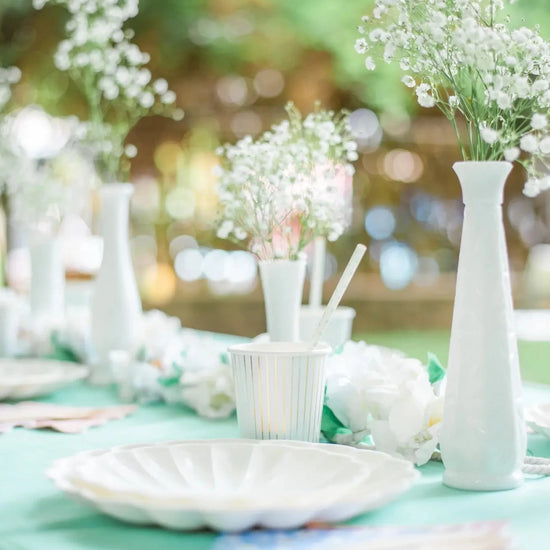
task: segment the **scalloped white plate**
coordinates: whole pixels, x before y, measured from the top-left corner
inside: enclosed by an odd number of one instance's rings
[[[151,445],[135,445],[88,452],[57,460],[46,474],[66,493],[118,519],[139,524],[156,524],[170,529],[192,530],[206,527],[223,531],[240,531],[257,526],[279,529],[295,528],[311,521],[342,521],[384,505],[406,490],[419,475],[411,463],[382,453],[341,446],[290,441],[264,441],[228,439],[170,442]]]
[[[45,395],[84,378],[88,376],[90,370],[85,366],[71,362],[43,359],[0,359],[0,400],[13,399],[25,399]]]
[[[550,438],[550,403],[541,403],[527,408],[525,412],[525,420],[528,426],[538,433]]]

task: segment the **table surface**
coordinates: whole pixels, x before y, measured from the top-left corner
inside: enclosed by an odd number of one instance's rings
[[[184,407],[156,404],[141,407],[130,416],[90,430],[85,434],[71,435],[42,430],[16,429],[0,437],[0,550],[60,550],[83,549],[119,550],[126,547],[136,550],[162,549],[193,550],[210,549],[217,535],[209,532],[184,533],[126,524],[102,515],[91,508],[70,500],[43,474],[53,460],[85,450],[123,444],[180,439],[198,439],[239,437],[235,416],[224,420],[205,420]],[[420,468],[421,477],[411,490],[384,508],[359,517],[349,523],[375,526],[384,525],[420,525],[508,519],[512,534],[517,538],[520,548],[548,548],[547,524],[550,489],[550,478],[528,478],[520,488],[508,492],[476,493],[451,489],[441,484],[442,464],[430,463]],[[109,389],[90,387],[82,383],[59,391],[42,400],[58,404],[99,406],[119,403],[115,392]],[[527,384],[525,390],[525,404],[550,401],[550,386]],[[529,451],[538,456],[550,457],[550,440],[538,435],[530,435]]]

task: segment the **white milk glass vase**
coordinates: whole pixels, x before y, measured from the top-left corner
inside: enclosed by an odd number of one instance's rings
[[[290,342],[299,340],[300,314],[306,267],[306,260],[289,260],[277,259],[273,260],[260,261],[259,266],[265,305],[267,330],[271,341],[285,341]]]
[[[440,446],[445,469],[443,481],[448,486],[468,490],[502,490],[517,487],[523,480],[521,470],[526,450],[526,436],[523,414],[522,392],[516,339],[514,329],[512,298],[502,212],[503,189],[512,165],[507,162],[458,162],[453,166],[461,185],[465,207],[451,335],[445,404],[440,437]]]
[[[101,204],[100,231],[103,241],[103,256],[101,266],[95,282],[92,300],[92,336],[94,355],[90,382],[98,384],[106,384],[112,382],[109,355],[113,351],[124,351],[133,352],[136,345],[139,332],[142,313],[141,303],[131,258],[128,233],[130,199],[133,192],[133,186],[128,183],[113,183],[104,185],[100,191]]]
[[[65,286],[65,271],[60,240],[58,236],[38,232],[31,235],[29,251],[31,263],[30,301],[31,311],[34,316],[57,318],[62,316],[64,312]]]

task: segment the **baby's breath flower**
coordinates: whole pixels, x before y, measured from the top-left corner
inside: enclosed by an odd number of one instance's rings
[[[138,0],[32,0],[35,9],[42,9],[48,4],[65,6],[71,15],[65,25],[66,38],[60,42],[54,60],[59,70],[66,71],[82,89],[90,107],[90,123],[88,127],[88,137],[96,147],[96,160],[104,178],[117,181],[126,176],[120,172],[127,171],[128,162],[124,160],[124,140],[133,126],[148,113],[171,115],[173,111],[171,107],[176,97],[174,92],[169,90],[166,80],[158,79],[152,82],[151,72],[144,66],[150,61],[150,54],[141,51],[137,45],[130,42],[134,35],[132,30],[124,27],[127,21],[138,14]],[[176,114],[181,120],[181,110]]]
[[[538,149],[538,141],[535,136],[531,134],[527,134],[522,137],[519,144],[522,150],[528,153],[536,153]]]
[[[366,52],[368,48],[368,46],[367,42],[365,38],[360,38],[356,40],[355,45],[355,49],[358,53],[362,54]]]
[[[365,58],[367,69],[374,69],[379,59],[387,63],[396,63],[405,74],[401,82],[414,89],[418,104],[424,107],[437,106],[454,126],[463,158],[467,160],[517,160],[525,166],[528,176],[525,192],[529,197],[547,188],[546,172],[550,170],[550,144],[545,135],[550,115],[550,42],[541,37],[538,27],[511,29],[503,11],[506,1],[500,0],[425,0],[421,3],[415,0],[374,0],[373,18],[364,17],[357,49]]]
[[[140,105],[146,109],[147,109],[151,108],[154,104],[155,100],[154,94],[148,91],[146,91],[140,96],[139,101]]]
[[[165,79],[161,78],[154,81],[153,86],[154,92],[161,95],[164,94],[168,91],[168,83]]]
[[[376,65],[372,57],[367,57],[365,60],[365,66],[367,70],[374,70],[376,67]]]
[[[513,147],[505,149],[504,154],[504,159],[509,162],[512,162],[518,159],[520,154],[520,149],[517,147]]]
[[[233,145],[226,145],[215,152],[222,157],[222,165],[217,170],[218,181],[217,192],[222,208],[222,214],[217,233],[218,237],[241,241],[247,239],[249,249],[261,258],[296,258],[303,248],[317,236],[325,236],[332,240],[338,238],[349,224],[351,207],[351,177],[354,168],[349,162],[357,157],[357,147],[351,136],[347,114],[318,110],[304,118],[291,104],[286,107],[290,118],[275,125],[255,141],[248,135]]]
[[[498,139],[499,135],[497,131],[491,128],[485,126],[481,126],[480,129],[480,133],[481,137],[485,143],[487,143],[491,145],[495,143]]]
[[[401,80],[408,88],[412,88],[416,86],[416,83],[414,78],[410,75],[404,75]]]
[[[510,108],[512,104],[512,97],[506,93],[500,92],[497,95],[496,101],[499,108],[505,110]]]
[[[169,90],[161,96],[161,99],[162,103],[166,104],[170,104],[174,103],[176,99],[176,95],[174,91]]]
[[[83,134],[83,125],[76,117],[60,118],[52,118],[37,107],[26,108],[38,111],[44,118],[50,119],[49,124],[55,125],[66,137],[65,145],[52,156],[44,158],[31,158],[14,137],[18,116],[24,115],[24,111],[7,115],[0,120],[0,182],[9,199],[10,213],[15,220],[29,228],[37,228],[44,231],[56,231],[66,215],[82,213],[90,199],[91,188],[96,185],[96,176],[91,158],[80,142]]]
[[[531,127],[535,130],[541,130],[546,128],[548,124],[548,120],[546,116],[546,115],[538,113],[533,114],[533,115],[531,119]]]
[[[135,158],[137,155],[138,151],[137,147],[133,144],[127,144],[124,149],[124,152],[127,158]]]

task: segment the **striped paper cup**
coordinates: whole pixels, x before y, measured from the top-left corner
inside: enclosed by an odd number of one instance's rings
[[[322,343],[311,349],[307,343],[289,342],[271,342],[267,343],[249,343],[229,347],[235,385],[237,417],[241,436],[246,438],[261,439],[285,439],[317,442],[319,438],[325,385],[325,359],[332,352],[329,345]]]

